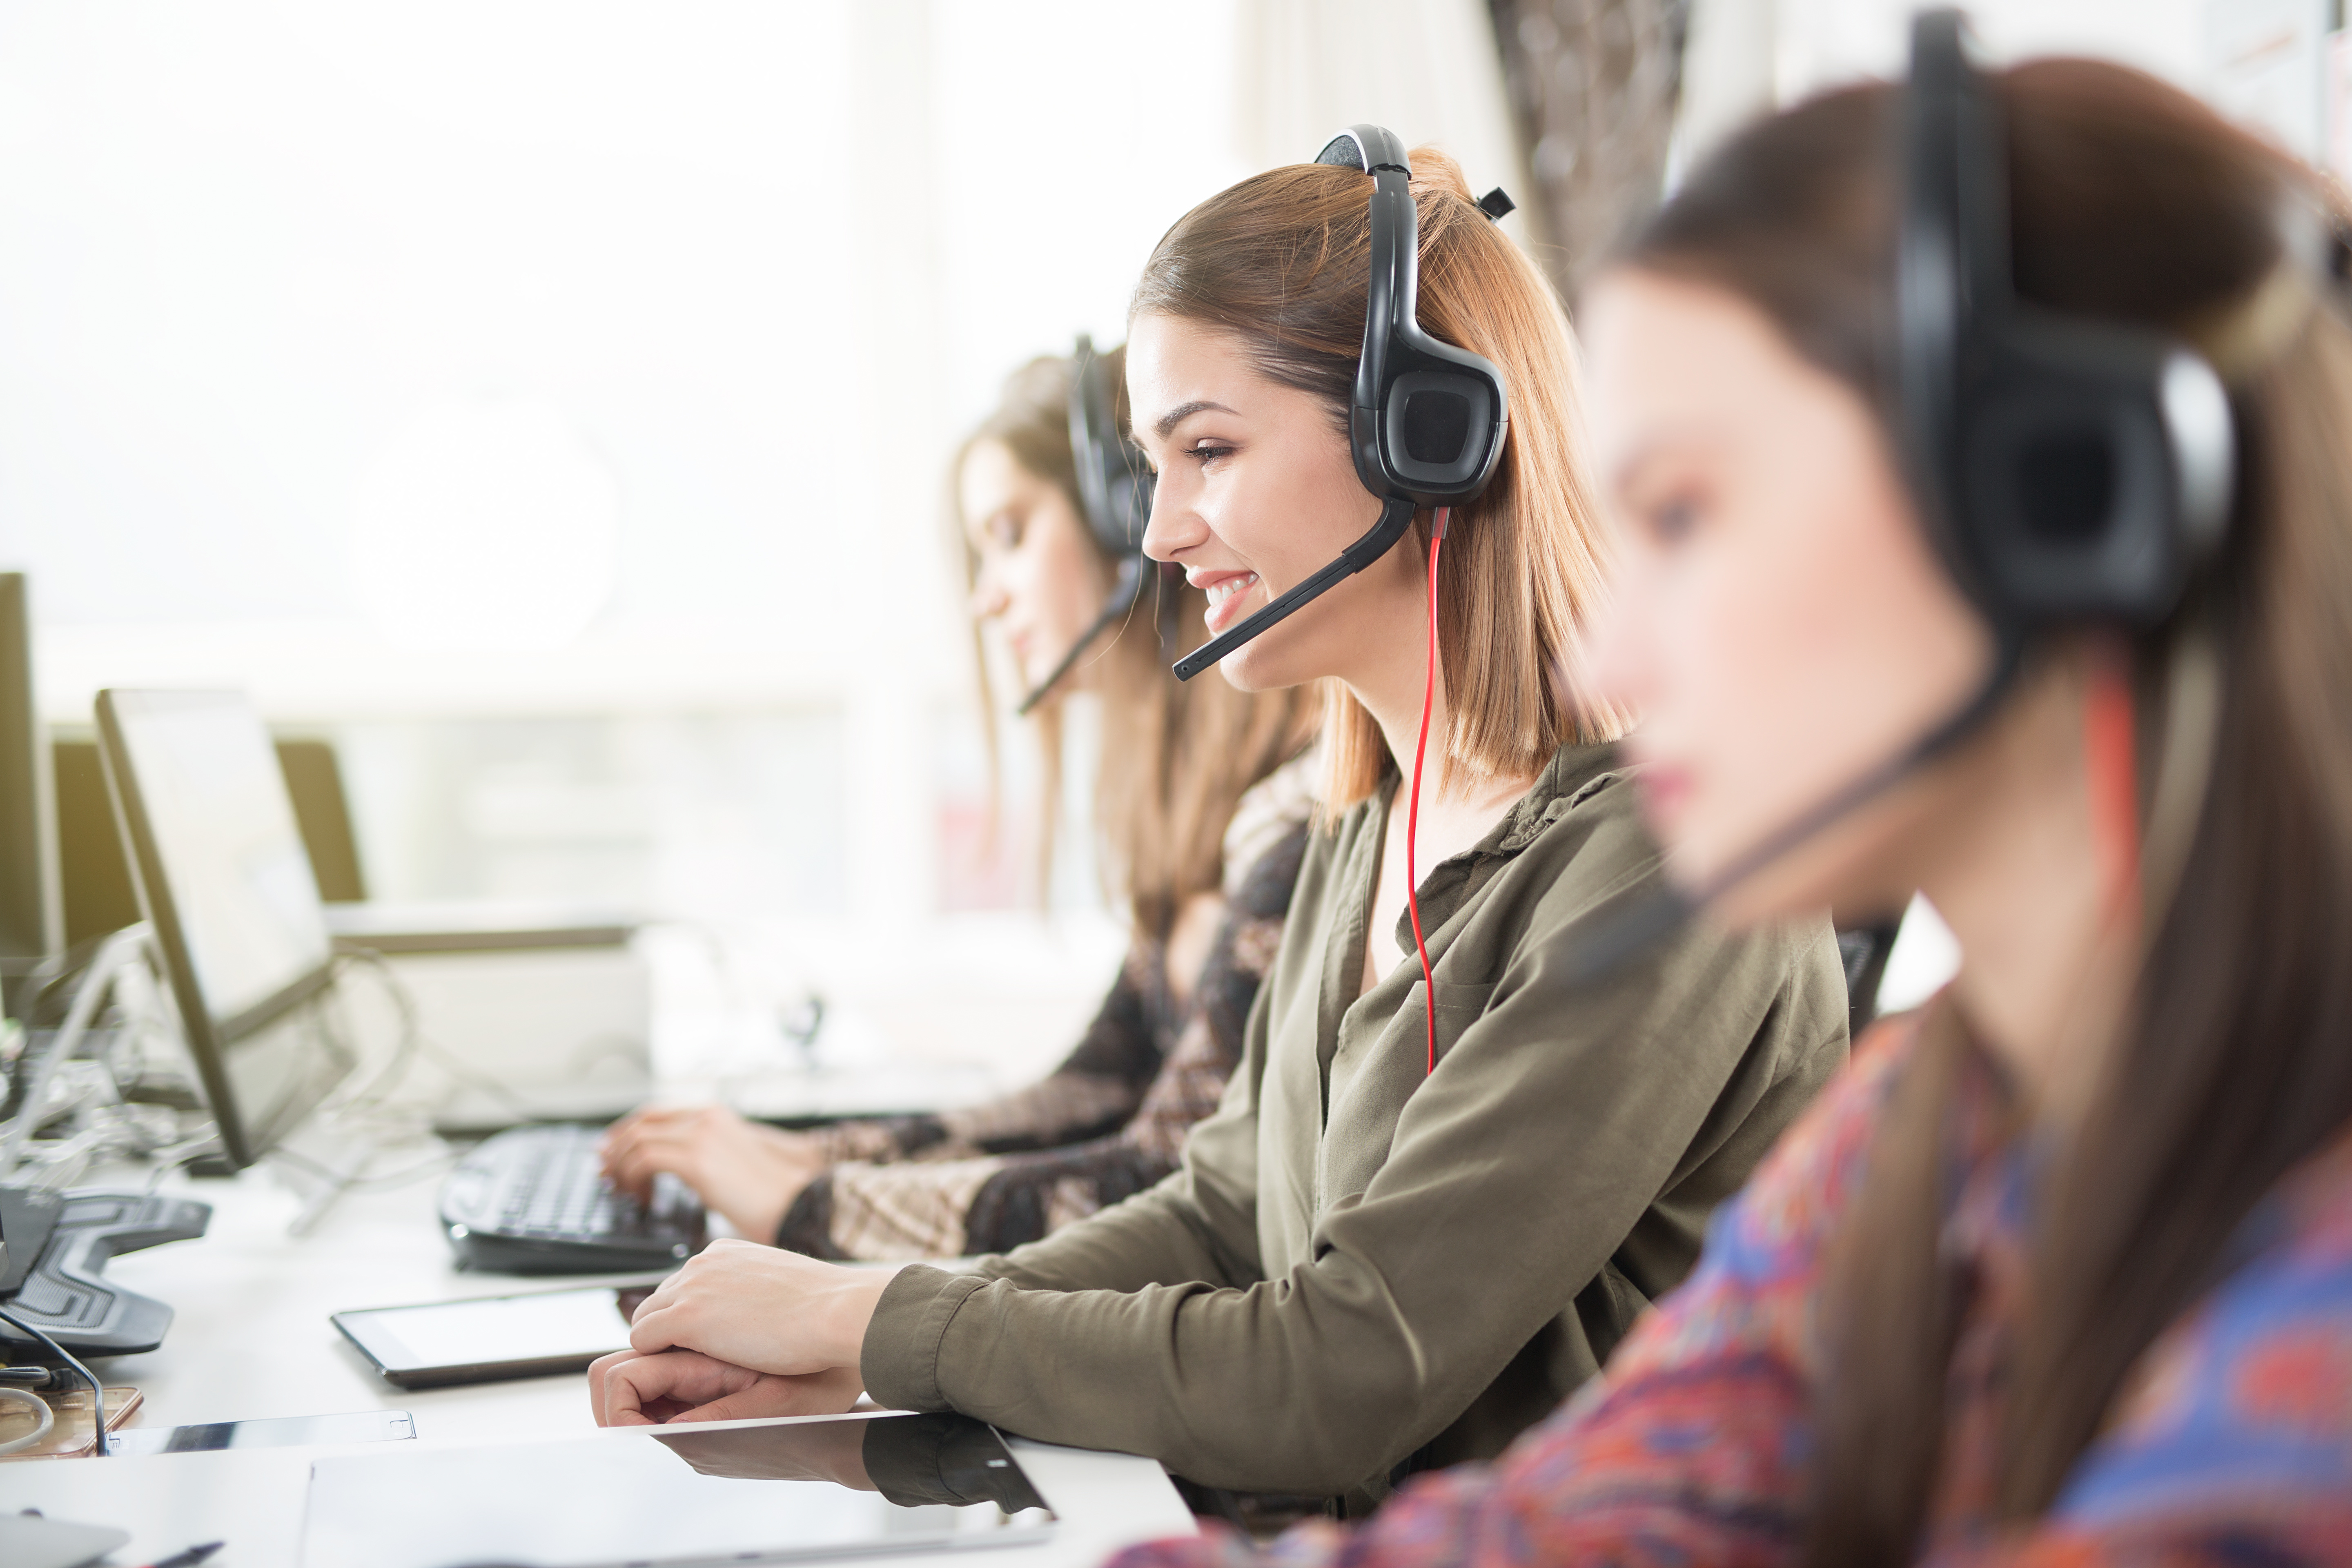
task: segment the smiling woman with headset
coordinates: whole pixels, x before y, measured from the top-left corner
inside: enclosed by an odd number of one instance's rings
[[[1410,1470],[1493,1454],[1581,1381],[1695,1258],[1706,1217],[1846,1057],[1845,986],[1826,919],[1737,937],[1685,930],[1580,993],[1566,989],[1589,933],[1659,877],[1614,741],[1620,720],[1588,692],[1581,627],[1601,589],[1565,320],[1547,284],[1443,156],[1360,126],[1305,163],[1245,180],[1179,220],[1149,262],[1133,306],[1128,377],[1135,434],[1160,476],[1145,548],[1208,592],[1210,643],[1177,664],[1253,691],[1325,682],[1326,809],[1222,1108],[1192,1131],[1181,1171],[1153,1190],[975,1270],[856,1274],[743,1247],[714,1247],[654,1294],[635,1321],[635,1354],[602,1363],[591,1374],[602,1419],[763,1413],[845,1403],[863,1386],[883,1404],[961,1410],[1041,1438],[1144,1454],[1207,1486],[1329,1497],[1343,1512],[1367,1510]]]
[[[1162,645],[1199,630],[1206,605],[1200,591],[1154,577],[1139,546],[1150,486],[1141,458],[1121,434],[1123,350],[1097,353],[1084,337],[1072,356],[1037,359],[1015,373],[955,460],[956,548],[966,569],[975,628],[1000,631],[1045,763],[1040,841],[1050,849],[1057,825],[1064,697],[1082,690],[1102,700],[1102,734],[1090,788],[1107,879],[1125,890],[1134,940],[1117,981],[1075,1050],[1046,1078],[997,1100],[940,1114],[855,1121],[804,1133],[765,1127],[719,1106],[646,1109],[615,1126],[604,1142],[606,1171],[640,1194],[659,1172],[677,1174],[746,1237],[825,1258],[874,1260],[980,1254],[1015,1247],[1150,1185],[1172,1170],[1186,1131],[1215,1107],[1295,884],[1312,800],[1311,704],[1298,692],[1247,694],[1214,684],[1187,687],[1170,679]]]
[[[1922,1012],[1888,1021],[1717,1223],[1694,1279],[1633,1332],[1594,1388],[1494,1467],[1423,1482],[1355,1537],[1317,1527],[1276,1550],[1283,1568],[1600,1563],[1879,1565],[2352,1563],[2352,336],[2341,307],[2347,250],[2324,183],[2178,91],[2117,66],[2055,59],[1979,76],[1949,11],[1918,19],[1909,85],[1843,90],[1766,121],[1699,171],[1596,287],[1590,313],[1598,444],[1628,555],[1595,664],[1605,687],[1643,706],[1650,799],[1686,895],[1736,924],[1827,900],[1883,907],[1924,886],[1961,940],[1959,977]],[[1252,1556],[1230,1538],[1144,1549],[1118,1568],[1201,1568]]]

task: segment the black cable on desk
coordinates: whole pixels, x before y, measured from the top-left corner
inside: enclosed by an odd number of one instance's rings
[[[109,1457],[110,1451],[105,1419],[102,1385],[81,1362],[68,1352],[44,1330],[27,1323],[5,1309],[0,1309],[0,1320],[34,1339],[81,1376],[90,1388],[93,1399],[94,1437],[94,1457]]]

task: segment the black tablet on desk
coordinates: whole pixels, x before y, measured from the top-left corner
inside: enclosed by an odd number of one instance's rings
[[[994,1429],[973,1419],[948,1414],[864,1413],[814,1420],[624,1427],[537,1443],[455,1446],[317,1458],[311,1468],[301,1563],[308,1568],[443,1568],[451,1563],[531,1563],[542,1568],[680,1568],[952,1552],[1028,1544],[1045,1539],[1057,1522]]]
[[[579,1372],[603,1355],[628,1348],[629,1318],[654,1283],[643,1282],[619,1286],[589,1287],[412,1306],[349,1310],[331,1315],[336,1327],[395,1385],[414,1389]]]

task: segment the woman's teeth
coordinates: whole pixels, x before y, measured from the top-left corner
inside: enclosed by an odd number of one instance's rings
[[[1226,601],[1257,584],[1259,578],[1254,572],[1221,581],[1207,587],[1205,591],[1210,610],[1213,611],[1221,607]]]

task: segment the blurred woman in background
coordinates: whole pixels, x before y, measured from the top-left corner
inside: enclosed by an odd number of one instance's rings
[[[1103,718],[1091,796],[1105,879],[1125,892],[1135,938],[1116,983],[1077,1047],[1044,1080],[992,1102],[947,1113],[854,1121],[803,1133],[762,1126],[721,1107],[649,1108],[615,1125],[605,1142],[605,1169],[619,1185],[642,1193],[657,1172],[677,1174],[744,1236],[828,1259],[903,1259],[1008,1250],[1147,1188],[1174,1170],[1186,1131],[1216,1106],[1292,894],[1312,805],[1310,692],[1242,693],[1221,681],[1175,682],[1162,637],[1200,640],[1206,596],[1175,579],[1146,580],[1129,616],[1090,637],[1120,567],[1105,542],[1128,519],[1089,521],[1073,445],[1073,405],[1092,390],[1113,454],[1124,430],[1123,350],[1085,367],[1076,358],[1042,357],[1010,376],[998,406],[967,440],[954,465],[958,548],[965,564],[976,634],[992,627],[1031,704],[1045,780],[1039,827],[1041,881],[1048,877],[1060,798],[1064,700],[1078,692],[1099,697]],[[982,648],[983,706],[994,726]]]
[[[1899,91],[1867,86],[1821,98],[1749,132],[1696,174],[1597,287],[1588,310],[1599,451],[1627,559],[1597,663],[1609,689],[1641,707],[1649,805],[1687,886],[1713,886],[1788,824],[1975,712],[1957,740],[1717,901],[1734,922],[1830,902],[1883,909],[1924,888],[1961,942],[1959,977],[1923,1011],[1881,1023],[1842,1079],[1719,1217],[1694,1279],[1636,1331],[1591,1390],[1495,1466],[1432,1479],[1352,1538],[1318,1525],[1274,1550],[1284,1568],[1479,1563],[2138,1564],[2352,1563],[2352,332],[2342,311],[2343,243],[2325,183],[2172,88],[2109,64],[2051,59],[1983,84],[2005,133],[2009,197],[1947,237],[1996,258],[1971,291],[1994,330],[2037,309],[2042,342],[2102,342],[2119,322],[2198,353],[2227,388],[2237,477],[2212,489],[2221,540],[2165,610],[2027,620],[1943,529],[1969,500],[1906,474],[1895,455],[1921,433],[1921,340],[1895,341],[1899,196],[1895,178]],[[2096,539],[2129,474],[2105,496],[2054,446],[2023,448],[2015,510],[2061,552]],[[1142,1549],[1121,1568],[1193,1568],[1252,1555],[1232,1537]],[[2063,396],[2047,370],[1996,395]],[[2186,407],[2197,378],[2177,363],[2161,384]],[[2194,471],[2182,458],[2179,515],[2192,516]],[[2008,270],[2025,310],[2000,315]],[[1923,62],[1959,53],[1923,35]]]

